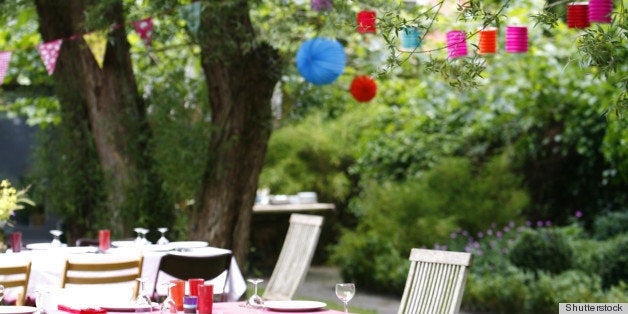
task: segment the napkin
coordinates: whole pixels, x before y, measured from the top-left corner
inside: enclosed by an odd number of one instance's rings
[[[58,306],[58,310],[74,314],[104,314],[108,312],[104,309],[96,307],[97,308],[76,308],[60,304]]]

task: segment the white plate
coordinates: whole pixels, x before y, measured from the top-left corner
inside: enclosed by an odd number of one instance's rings
[[[292,300],[294,301],[268,301],[264,302],[264,307],[270,310],[275,311],[283,311],[287,312],[298,311],[311,311],[323,309],[327,304],[323,302],[313,301],[298,301]]]
[[[48,250],[53,248],[50,242],[46,242],[42,243],[34,243],[26,244],[25,248],[32,250]],[[67,247],[67,245],[66,244],[62,244],[61,247]]]
[[[27,314],[34,313],[37,309],[36,307],[24,306],[0,306],[0,313],[5,314]]]
[[[133,241],[112,241],[111,244],[112,246],[120,248],[127,247],[135,247],[135,242]]]
[[[169,251],[173,249],[173,246],[170,244],[152,244],[154,245],[149,245],[142,247],[146,249],[146,250],[159,252],[160,251]]]
[[[170,244],[173,248],[178,249],[185,249],[200,248],[208,246],[208,243],[204,241],[179,241],[175,242],[171,242]]]
[[[136,312],[136,310],[140,311],[142,308],[135,305],[131,303],[122,303],[118,304],[112,303],[113,304],[108,304],[99,306],[99,307],[108,311],[117,312]],[[154,302],[152,304],[152,310],[157,309],[159,308],[159,304]],[[146,310],[146,312],[151,312],[148,310]]]

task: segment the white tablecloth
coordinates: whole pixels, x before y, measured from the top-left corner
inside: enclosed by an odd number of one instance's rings
[[[168,251],[156,251],[147,247],[141,250],[134,248],[124,248],[110,249],[104,254],[87,252],[91,248],[81,247],[69,247],[44,250],[26,250],[19,253],[10,253],[0,254],[0,264],[5,265],[18,264],[29,259],[32,263],[27,295],[34,297],[37,290],[60,288],[61,280],[66,258],[76,261],[107,261],[132,259],[140,255],[144,256],[142,276],[146,281],[145,290],[151,293],[156,286],[161,294],[166,289],[161,289],[159,283],[167,282],[170,277],[161,272],[158,283],[155,282],[156,274],[161,257],[168,253]],[[225,289],[230,301],[237,301],[246,291],[246,283],[234,257],[231,264]],[[204,255],[213,255],[230,251],[220,248],[206,247],[192,249],[188,252],[176,254]],[[214,292],[218,293],[222,292],[222,284],[227,273],[225,273],[211,283],[215,283]],[[15,289],[7,289],[6,295],[9,300],[19,291]]]

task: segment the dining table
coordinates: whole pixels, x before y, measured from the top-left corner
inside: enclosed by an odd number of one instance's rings
[[[66,259],[82,262],[100,262],[129,260],[143,255],[142,275],[145,291],[151,293],[156,290],[159,295],[165,295],[167,291],[167,286],[163,284],[173,278],[162,272],[157,276],[158,269],[161,257],[167,254],[199,255],[210,256],[232,251],[226,249],[207,246],[207,242],[199,241],[187,241],[173,242],[168,245],[144,245],[140,246],[120,241],[114,243],[119,246],[111,248],[104,253],[93,247],[51,247],[42,243],[39,247],[34,245],[29,249],[24,249],[17,253],[8,252],[0,255],[0,262],[4,265],[20,264],[31,260],[31,269],[27,292],[27,296],[34,299],[38,291],[52,290],[61,288],[61,281]],[[246,292],[247,286],[236,260],[233,256],[229,270],[217,278],[206,283],[214,284],[214,294],[223,293],[223,285],[227,301],[237,301]],[[8,288],[5,292],[5,299],[14,299],[21,288]],[[117,289],[113,293],[123,294],[132,293],[133,284],[129,284],[127,288]],[[111,285],[102,285],[102,290]]]

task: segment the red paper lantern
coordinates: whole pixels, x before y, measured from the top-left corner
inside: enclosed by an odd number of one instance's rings
[[[359,75],[354,78],[350,86],[350,91],[353,97],[359,102],[367,102],[374,98],[376,94],[377,90],[377,86],[374,80],[370,76],[364,75]]]
[[[376,31],[376,13],[372,11],[362,11],[357,14],[357,18],[358,32],[361,33],[375,33]]]
[[[577,2],[575,3],[568,3],[566,7],[567,9],[567,23],[569,28],[586,28],[590,26],[589,17],[589,4],[586,2]]]

